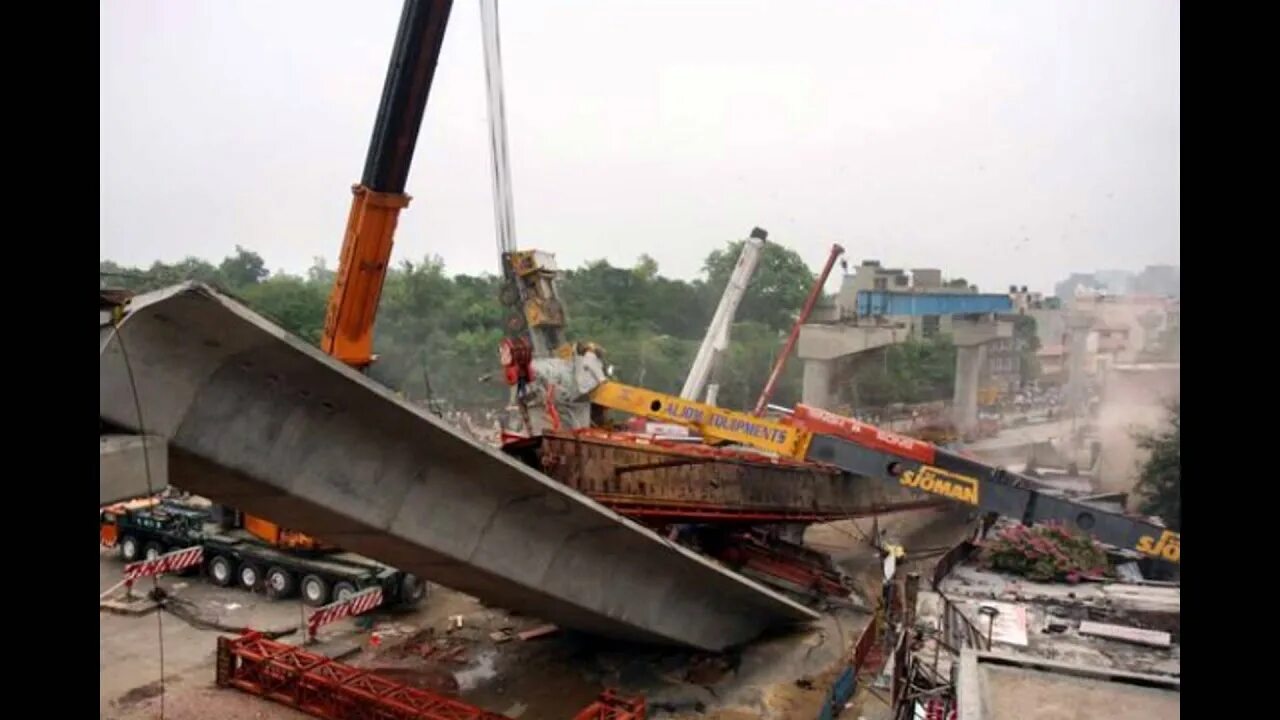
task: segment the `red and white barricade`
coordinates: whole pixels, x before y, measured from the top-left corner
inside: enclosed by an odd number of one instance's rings
[[[124,578],[123,582],[127,589],[131,590],[133,582],[141,578],[157,576],[163,574],[180,572],[194,566],[200,565],[203,561],[203,546],[192,546],[167,553],[152,559],[139,561],[127,564],[124,569]]]
[[[381,605],[383,601],[382,587],[373,587],[358,593],[344,600],[335,602],[317,609],[307,618],[307,627],[309,639],[314,639],[317,631],[320,627],[348,617],[359,615],[369,611]]]

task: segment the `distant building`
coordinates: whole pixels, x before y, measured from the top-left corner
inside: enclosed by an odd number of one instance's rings
[[[1153,265],[1145,268],[1134,280],[1132,290],[1135,294],[1153,295],[1167,297],[1180,298],[1180,267],[1170,265]]]
[[[1094,273],[1094,277],[1102,290],[1108,294],[1117,295],[1129,294],[1134,291],[1133,286],[1135,278],[1134,273],[1123,270],[1102,270]]]
[[[1061,385],[1066,384],[1067,376],[1067,360],[1068,350],[1065,344],[1060,343],[1049,345],[1042,345],[1036,354],[1040,367],[1039,382],[1048,384]]]
[[[1054,295],[1059,298],[1072,298],[1079,288],[1098,291],[1105,291],[1105,286],[1091,273],[1073,273],[1064,280],[1054,285]]]
[[[845,275],[837,295],[834,311],[825,314],[833,321],[851,321],[857,319],[871,319],[889,325],[897,325],[906,329],[912,338],[919,340],[952,333],[952,319],[956,307],[965,304],[956,300],[955,296],[972,296],[973,303],[982,303],[985,298],[993,299],[988,306],[972,305],[976,312],[993,312],[987,307],[995,307],[996,295],[984,296],[979,294],[977,287],[960,278],[944,281],[941,270],[932,268],[919,268],[908,271],[897,268],[885,268],[878,260],[864,260],[850,273]],[[919,303],[908,310],[904,305],[910,296],[921,296]],[[926,312],[929,306],[937,306],[938,313]],[[867,293],[885,293],[870,297]]]
[[[1066,342],[1067,329],[1065,311],[1058,303],[1051,306],[1045,305],[1028,309],[1025,314],[1035,320],[1037,336],[1042,347],[1058,344],[1062,344]]]
[[[1154,349],[1169,328],[1171,320],[1176,323],[1180,315],[1178,300],[1166,296],[1144,295],[1132,295],[1116,296],[1081,292],[1071,300],[1071,310],[1086,313],[1095,318],[1093,330],[1098,336],[1098,352],[1110,358],[1111,362],[1126,363],[1136,362]]]
[[[982,387],[997,395],[1015,392],[1021,386],[1022,378],[1021,349],[1017,337],[998,339],[986,344],[986,359],[982,372]]]
[[[976,423],[975,397],[984,398],[1015,386],[1021,373],[1019,352],[1013,343],[1006,342],[1012,335],[1014,298],[1008,293],[979,293],[978,288],[961,278],[946,280],[937,268],[902,269],[885,267],[877,260],[865,260],[845,274],[833,302],[818,308],[801,331],[796,353],[804,362],[803,402],[820,407],[862,406],[864,401],[854,396],[859,369],[884,360],[883,348],[909,341],[920,341],[943,336],[951,337],[957,347],[957,379],[955,397],[962,398],[954,403],[965,410],[964,421]]]

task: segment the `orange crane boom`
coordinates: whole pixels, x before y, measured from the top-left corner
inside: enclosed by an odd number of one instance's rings
[[[373,354],[373,330],[400,212],[412,200],[404,191],[420,127],[451,10],[452,0],[405,0],[361,180],[352,190],[353,196],[336,275],[327,306],[321,347],[324,352],[363,372],[376,358]],[[321,549],[328,546],[312,537],[280,527],[265,518],[245,515],[245,528],[256,536],[275,545],[297,549]]]
[[[404,190],[453,0],[408,0],[404,5],[361,182],[353,187],[353,196],[335,280],[328,303],[321,346],[325,352],[362,371],[373,362],[373,329],[382,288],[385,280],[399,214],[412,200]]]

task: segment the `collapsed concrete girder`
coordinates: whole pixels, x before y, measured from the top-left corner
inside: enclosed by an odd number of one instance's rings
[[[157,435],[168,441],[170,483],[497,604],[584,631],[633,641],[678,644],[716,651],[751,640],[767,627],[816,619],[816,613],[704,559],[611,512],[582,495],[474,441],[220,293],[199,284],[185,284],[135,298],[118,331],[100,330],[100,415],[117,426]],[[140,423],[127,370],[131,368],[143,417]]]

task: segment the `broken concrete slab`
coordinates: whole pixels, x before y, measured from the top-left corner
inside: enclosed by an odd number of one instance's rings
[[[559,632],[559,628],[551,624],[547,624],[541,626],[535,627],[528,630],[517,633],[517,637],[523,641],[529,641],[549,636]]]
[[[114,426],[161,436],[168,442],[171,484],[263,517],[490,602],[578,630],[634,641],[684,645],[716,651],[749,641],[768,628],[816,619],[814,612],[670,542],[551,479],[475,441],[210,287],[188,283],[134,298],[116,331],[100,330],[100,416]],[[133,385],[144,422],[138,423]]]
[[[135,595],[132,599],[125,597],[106,598],[100,599],[100,611],[109,612],[115,614],[129,616],[142,616],[160,609],[160,603],[141,595]]]
[[[1080,622],[1079,631],[1081,635],[1092,636],[1160,648],[1168,648],[1172,646],[1172,635],[1167,632],[1086,620]]]

